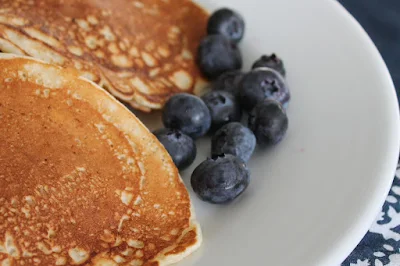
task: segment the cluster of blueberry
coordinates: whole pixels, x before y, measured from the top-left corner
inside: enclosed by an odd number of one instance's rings
[[[183,93],[172,96],[164,106],[162,118],[165,128],[153,132],[168,151],[177,167],[182,170],[192,164],[196,156],[196,146],[194,140],[208,133],[212,135],[212,156],[200,164],[194,171],[191,177],[191,184],[193,189],[200,198],[211,203],[227,203],[239,196],[248,186],[250,179],[250,174],[246,164],[251,157],[257,144],[262,147],[273,145],[281,141],[288,127],[288,120],[285,109],[290,99],[290,94],[285,79],[286,72],[282,60],[274,54],[270,56],[264,55],[253,64],[252,70],[246,73],[241,72],[242,58],[237,43],[243,38],[245,26],[244,21],[240,15],[229,9],[224,8],[213,13],[209,20],[207,30],[208,34],[201,42],[198,51],[198,65],[206,77],[213,81],[212,90],[201,97]],[[243,112],[248,112],[247,128],[241,121]]]

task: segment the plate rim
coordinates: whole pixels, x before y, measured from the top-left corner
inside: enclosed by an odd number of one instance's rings
[[[395,175],[399,157],[400,145],[400,116],[399,105],[396,90],[391,75],[387,66],[377,47],[363,27],[341,3],[335,0],[326,0],[338,14],[342,16],[353,29],[357,30],[358,34],[356,37],[362,39],[369,51],[369,56],[374,58],[373,60],[377,63],[380,71],[377,77],[386,83],[385,89],[389,95],[386,100],[387,103],[385,107],[392,116],[391,120],[392,124],[388,126],[390,134],[388,134],[388,141],[392,145],[388,145],[387,158],[385,172],[380,175],[379,180],[376,184],[376,189],[370,192],[370,200],[364,205],[360,209],[359,215],[355,219],[354,223],[350,224],[346,233],[338,239],[337,243],[333,243],[330,251],[316,256],[317,265],[341,265],[361,241],[369,230],[381,209],[391,188]]]

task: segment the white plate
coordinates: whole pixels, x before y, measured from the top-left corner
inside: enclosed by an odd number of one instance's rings
[[[191,171],[209,154],[210,139],[198,140],[199,152],[194,166],[182,174],[192,195],[198,218],[203,228],[204,242],[201,249],[179,265],[214,266],[264,265],[283,266],[338,265],[352,250],[365,234],[382,204],[391,184],[399,150],[399,121],[398,106],[393,85],[387,69],[375,47],[364,31],[356,22],[339,4],[332,0],[203,0],[198,2],[210,10],[224,6],[235,8],[245,17],[247,29],[244,41],[241,45],[245,61],[245,69],[249,69],[251,63],[263,53],[277,52],[285,60],[292,97],[288,113],[290,126],[287,136],[280,145],[265,151],[258,151],[249,164],[252,174],[251,185],[240,199],[228,206],[215,206],[199,201],[192,192],[189,182]],[[160,119],[146,116],[145,121],[154,128]]]

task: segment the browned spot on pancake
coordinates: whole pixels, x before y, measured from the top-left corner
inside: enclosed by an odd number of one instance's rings
[[[196,243],[197,239],[197,234],[195,230],[191,230],[193,231],[190,231],[182,238],[177,247],[170,251],[165,254],[166,255],[178,254],[184,252],[187,248],[187,247],[192,245]]]
[[[139,52],[137,48],[133,46],[133,47],[130,48],[129,53],[131,56],[135,57],[139,57]]]
[[[99,58],[104,58],[105,55],[103,51],[99,50],[95,52],[95,55]]]
[[[87,18],[87,20],[90,24],[95,25],[97,25],[99,21],[98,20],[96,17],[97,16],[91,15],[90,14]]]
[[[142,58],[147,66],[149,67],[153,67],[157,65],[157,62],[154,57],[150,54],[146,52],[142,52]]]
[[[186,71],[184,70],[180,70],[175,72],[170,76],[170,79],[175,85],[178,88],[185,91],[190,89],[192,87],[193,83],[193,82],[191,75]]]
[[[133,63],[126,55],[120,54],[118,55],[112,55],[111,58],[112,62],[117,66],[125,68],[130,67],[134,64]]]
[[[125,0],[70,1],[66,4],[65,0],[38,0],[33,2],[24,0],[0,0],[0,50],[20,54],[24,54],[67,67],[74,67],[101,85],[108,83],[107,90],[132,106],[147,111],[151,109],[160,109],[169,96],[183,90],[190,93],[201,93],[205,82],[194,60],[199,42],[204,37],[208,15],[204,10],[189,0],[164,1],[156,0],[137,1]],[[148,84],[149,90],[137,97],[136,87],[132,86],[129,78],[119,78],[120,72],[130,72]],[[166,79],[183,71],[188,74],[175,77],[182,80],[171,82],[172,86],[163,87],[158,85]],[[163,71],[153,70],[159,68]]]
[[[70,52],[75,55],[80,56],[84,55],[83,54],[83,50],[79,47],[75,46],[69,46],[68,48],[69,52]]]
[[[147,263],[143,266],[159,266],[159,263],[157,262],[150,262],[148,263]]]

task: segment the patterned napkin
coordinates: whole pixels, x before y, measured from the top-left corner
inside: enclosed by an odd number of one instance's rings
[[[342,266],[400,266],[400,165],[399,165],[393,185],[381,211],[367,234],[346,260],[342,264]],[[395,84],[398,96],[400,87],[400,0],[339,0],[340,3],[347,8],[366,30],[379,49],[390,71]]]
[[[380,266],[384,265],[393,266],[400,266],[400,165],[398,168],[392,187],[380,213],[378,215],[369,231],[363,239],[347,259],[342,264],[342,266]]]

